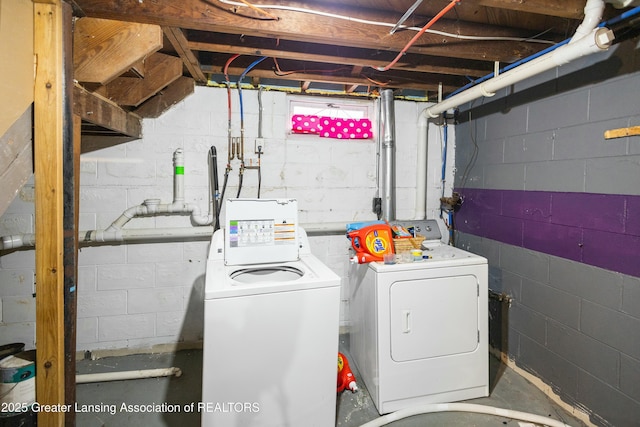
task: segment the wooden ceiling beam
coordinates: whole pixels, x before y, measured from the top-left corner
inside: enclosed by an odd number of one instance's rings
[[[74,79],[80,82],[106,84],[132,67],[140,60],[162,48],[163,44],[162,31],[159,26],[146,24],[134,23],[92,18],[77,19],[74,32],[74,52],[73,56],[74,68]]]
[[[165,35],[172,45],[182,60],[186,68],[192,77],[199,83],[206,83],[207,79],[201,71],[199,61],[193,53],[188,45],[187,39],[180,28],[170,27],[164,26],[162,29]]]
[[[278,48],[268,48],[264,46],[269,42],[274,45],[273,40],[263,40],[263,47],[245,46],[234,46],[229,43],[213,43],[197,41],[189,41],[188,45],[190,49],[205,52],[262,56],[274,57],[280,59],[300,60],[318,63],[327,63],[339,65],[350,65],[364,67],[384,67],[394,58],[395,53],[375,51],[364,51],[360,49],[343,48],[335,54],[321,53],[311,53],[308,49],[304,52],[293,50],[292,42],[288,43],[280,40]],[[461,65],[446,65],[441,57],[427,57],[414,54],[407,54],[390,69],[464,76],[479,77],[489,73],[492,69],[485,67],[481,67],[479,62],[476,67],[470,66],[469,61],[449,59],[445,62]]]
[[[360,85],[358,84],[354,84],[350,86],[349,85],[345,86],[345,92],[347,93],[351,93],[355,91]]]
[[[482,6],[512,10],[520,12],[526,12],[573,19],[581,19],[584,15],[585,0],[565,0],[561,1],[553,0],[476,0],[475,3]]]
[[[194,92],[195,83],[193,78],[182,76],[159,92],[154,96],[140,105],[134,112],[141,117],[146,118],[157,118],[172,106],[181,101],[186,97]]]
[[[365,76],[359,76],[323,74],[319,72],[295,72],[281,76],[275,76],[272,70],[260,69],[253,68],[248,75],[259,77],[262,79],[274,79],[274,78],[299,82],[308,82],[327,83],[345,86],[359,85],[368,86],[387,86],[397,88],[437,91],[438,87],[438,83],[434,81],[418,81],[400,76],[389,75],[387,79],[376,83],[374,79],[370,80]],[[443,85],[443,90],[447,93],[457,89],[460,85],[449,84]],[[245,69],[232,67],[228,70],[230,75],[240,75]],[[207,73],[212,71],[203,66],[203,70]],[[381,80],[383,78],[377,77]]]
[[[81,117],[83,120],[121,134],[138,139],[142,137],[142,123],[141,118],[137,115],[126,111],[113,102],[97,94],[88,91],[81,86],[76,84],[73,89],[73,113]]]
[[[278,21],[271,20],[251,19],[228,10],[224,4],[216,1],[184,0],[177,2],[170,0],[160,0],[140,2],[124,2],[117,0],[75,0],[86,15],[95,17],[148,23],[182,28],[234,34],[286,39],[397,52],[401,51],[414,35],[414,31],[398,31],[391,36],[387,27],[366,24],[287,10],[277,10]],[[465,41],[440,35],[425,33],[408,51],[417,53],[469,59],[508,62],[530,55],[542,49],[544,45],[523,42]],[[501,36],[522,37],[531,36],[512,28],[490,26],[442,18],[433,28],[457,34],[472,34],[478,36]],[[324,6],[317,2],[314,9],[380,22],[395,21],[400,16],[366,9],[350,9],[336,5]],[[309,8],[308,3],[298,2],[287,2],[291,7]]]
[[[183,64],[181,59],[176,57],[159,53],[155,53],[148,58],[145,63],[145,77],[141,79],[133,77],[119,77],[108,84],[99,89],[99,93],[110,99],[119,105],[130,106],[137,106],[151,97],[177,79],[182,75],[182,70]]]

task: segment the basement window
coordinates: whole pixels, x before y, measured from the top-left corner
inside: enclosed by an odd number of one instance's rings
[[[373,139],[372,119],[373,103],[369,102],[346,102],[311,99],[290,99],[289,104],[289,113],[290,133],[297,134],[317,135],[322,138],[345,139]]]

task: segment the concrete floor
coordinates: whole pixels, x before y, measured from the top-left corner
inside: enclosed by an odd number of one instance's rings
[[[84,384],[77,385],[77,407],[87,411],[77,413],[76,425],[84,427],[119,426],[143,426],[148,427],[165,426],[194,427],[201,425],[199,413],[185,411],[190,405],[201,401],[202,352],[198,350],[184,350],[174,353],[136,355],[77,361],[77,373],[87,373],[147,369],[175,366],[183,370],[182,377],[144,379]],[[586,426],[555,404],[533,385],[495,358],[490,356],[491,395],[486,398],[475,399],[468,402],[533,413],[562,421],[573,427]],[[500,426],[531,427],[532,424],[497,416],[463,413],[439,413],[421,415],[396,421],[388,425],[392,427],[445,426]],[[360,382],[357,394],[346,391],[337,396],[337,427],[356,427],[379,416],[364,385]],[[129,413],[122,405],[162,403],[174,405],[157,408],[151,412],[142,412],[133,407]],[[349,354],[341,341],[341,350],[349,359]],[[177,409],[172,414],[168,409]],[[354,373],[358,377],[357,371],[353,367]]]

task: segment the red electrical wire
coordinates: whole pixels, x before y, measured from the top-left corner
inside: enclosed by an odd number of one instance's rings
[[[370,82],[377,85],[377,86],[381,86],[383,87],[389,85],[389,83],[387,82],[380,82],[368,77],[364,75],[361,75],[361,77],[363,77]]]
[[[397,56],[394,60],[384,67],[372,67],[379,71],[387,71],[396,64],[399,60],[406,52],[417,40],[421,35],[425,32],[436,22],[451,9],[458,3],[462,0],[453,0],[436,15],[414,36],[407,44]]]

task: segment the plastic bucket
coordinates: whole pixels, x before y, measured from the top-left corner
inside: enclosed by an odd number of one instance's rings
[[[36,354],[35,350],[24,351],[4,358],[0,361],[0,427],[5,427],[31,426],[35,425],[36,415],[32,410],[32,404],[35,403],[35,364]]]
[[[0,360],[1,362],[4,358],[24,351],[25,344],[23,343],[10,343],[12,344],[7,344],[0,346]]]

